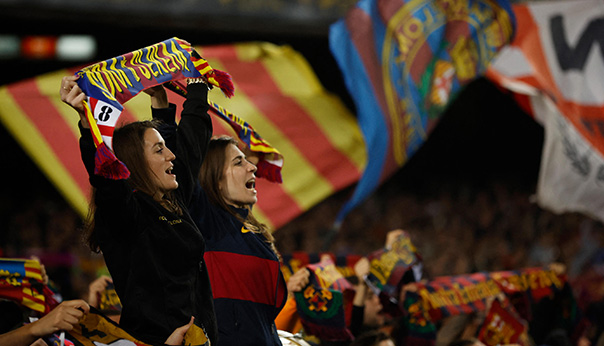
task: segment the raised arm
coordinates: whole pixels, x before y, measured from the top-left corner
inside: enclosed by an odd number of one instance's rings
[[[166,146],[176,154],[175,170],[179,186],[178,190],[184,203],[188,205],[192,195],[194,186],[197,184],[199,171],[206,154],[213,130],[211,121],[208,111],[209,107],[208,100],[208,89],[205,83],[190,83],[187,87],[187,98],[184,103],[180,122],[177,126],[174,120],[174,115],[165,110],[153,110],[153,117],[163,121],[164,125],[160,129],[160,133],[166,142]]]
[[[189,82],[187,89],[188,90],[187,99],[183,105],[183,110],[178,128],[177,144],[180,157],[186,164],[187,173],[184,179],[180,178],[179,183],[182,187],[181,192],[183,196],[185,203],[188,204],[191,198],[194,186],[197,184],[199,172],[203,161],[206,155],[213,130],[211,119],[208,113],[209,108],[208,99],[208,88],[206,84],[195,82]]]
[[[82,159],[90,177],[94,176],[94,157],[95,149],[90,130],[90,126],[86,117],[83,102],[86,98],[86,94],[81,90],[77,84],[79,76],[73,75],[62,77],[60,93],[61,100],[72,108],[78,113],[80,120],[78,123],[81,135],[80,140],[80,146]]]
[[[114,217],[118,217],[123,214],[131,216],[135,215],[139,211],[134,204],[126,208],[125,204],[132,200],[127,196],[133,193],[126,180],[113,180],[104,178],[95,174],[95,159],[96,149],[90,129],[90,125],[87,119],[83,102],[86,98],[86,94],[81,90],[77,84],[78,76],[67,76],[62,79],[60,91],[61,100],[70,106],[78,113],[80,120],[78,124],[80,132],[80,136],[79,143],[82,161],[88,173],[91,186],[97,189],[97,193],[95,193],[95,204],[99,205],[98,200],[101,199],[107,203],[101,203],[109,206],[108,212]],[[130,216],[127,220],[133,220]]]

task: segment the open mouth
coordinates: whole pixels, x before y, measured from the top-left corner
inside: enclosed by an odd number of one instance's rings
[[[245,185],[247,189],[255,189],[255,179],[250,179],[252,180],[247,181]]]
[[[167,173],[165,174],[172,175],[174,174],[172,172],[173,168],[173,167],[168,168],[165,172]]]

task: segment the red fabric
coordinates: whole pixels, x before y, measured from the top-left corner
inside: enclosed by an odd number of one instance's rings
[[[278,262],[253,256],[237,254],[228,252],[208,251],[204,256],[210,279],[214,299],[224,298],[245,300],[274,306],[278,303],[281,304],[287,291],[284,287],[275,292],[279,278],[279,272],[280,268]],[[264,275],[257,275],[260,271]]]
[[[108,148],[104,142],[101,142],[97,148],[95,155],[95,174],[110,179],[116,180],[125,179],[129,178],[130,173],[126,166],[120,161],[116,158],[112,151]]]

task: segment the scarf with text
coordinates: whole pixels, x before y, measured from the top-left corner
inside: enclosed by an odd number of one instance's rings
[[[80,77],[77,81],[78,85],[87,96],[84,106],[97,151],[95,158],[95,174],[111,179],[127,179],[130,173],[123,163],[118,160],[112,151],[112,137],[114,129],[123,110],[123,104],[143,90],[169,81],[187,78],[203,78],[209,87],[215,86],[220,88],[227,98],[233,96],[234,88],[231,78],[226,72],[212,69],[206,60],[201,57],[187,42],[175,37],[156,44],[100,62],[82,69],[75,74]]]
[[[380,299],[385,312],[393,316],[397,316],[402,313],[398,303],[401,286],[406,283],[420,281],[422,273],[422,260],[411,240],[408,232],[403,232],[395,241],[390,248],[381,249],[370,253],[367,257],[370,263],[370,271],[365,280],[368,285]]]

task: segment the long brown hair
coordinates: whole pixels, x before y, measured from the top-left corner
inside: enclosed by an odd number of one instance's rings
[[[201,185],[208,197],[211,203],[225,210],[241,221],[247,229],[255,233],[259,233],[263,235],[267,243],[269,243],[272,250],[281,262],[281,257],[274,244],[275,240],[273,236],[266,225],[262,223],[254,217],[250,206],[245,206],[248,211],[248,217],[244,219],[232,210],[223,197],[219,187],[220,183],[223,178],[226,158],[226,150],[229,145],[233,145],[238,146],[238,142],[234,138],[227,136],[221,136],[212,138],[209,145],[207,153],[200,170],[199,179]]]
[[[127,181],[132,189],[140,191],[154,197],[157,188],[155,183],[144,153],[144,136],[147,130],[152,129],[157,129],[160,123],[158,120],[147,120],[145,121],[138,121],[127,124],[115,129],[113,136],[113,149],[116,156],[120,161],[124,163],[130,172],[130,176]],[[86,231],[86,242],[91,249],[96,252],[99,252],[98,235],[96,234],[94,218],[96,207],[94,200],[96,192],[93,188],[90,205],[85,227]],[[182,215],[182,209],[171,192],[164,195],[163,200],[157,201],[173,212]]]

